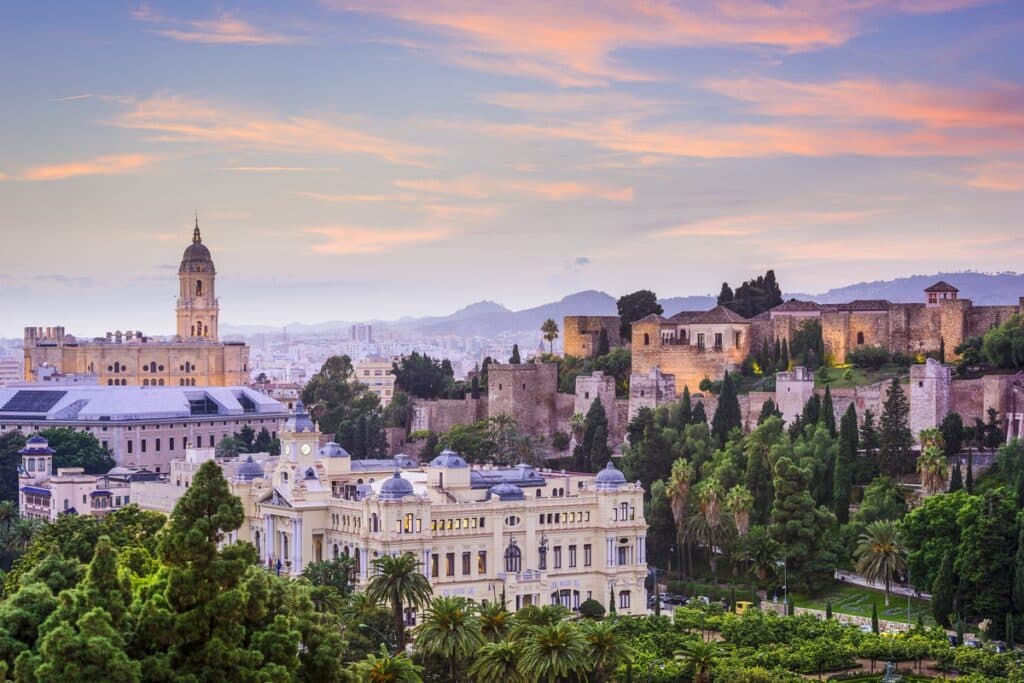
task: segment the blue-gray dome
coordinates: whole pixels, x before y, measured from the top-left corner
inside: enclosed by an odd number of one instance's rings
[[[382,500],[400,500],[405,497],[414,495],[414,488],[411,482],[401,477],[400,472],[396,470],[392,478],[387,479],[381,486],[379,495]]]
[[[496,498],[500,501],[511,501],[524,500],[524,492],[519,486],[509,483],[502,483],[491,487],[489,490],[489,498]]]
[[[55,454],[54,450],[48,447],[48,441],[42,436],[36,434],[26,439],[26,446],[18,452],[21,455],[40,455]]]
[[[329,442],[320,449],[320,456],[332,458],[337,457],[350,457],[350,454],[336,442]]]
[[[261,465],[253,460],[251,455],[236,469],[236,476],[239,480],[250,481],[264,476],[264,472]]]
[[[604,469],[599,472],[596,477],[596,484],[598,489],[614,489],[626,483],[626,479],[623,473],[615,467],[610,460]]]
[[[284,427],[284,431],[291,433],[314,432],[315,427],[301,400],[296,401],[293,413],[286,421]]]
[[[460,456],[456,452],[449,450],[444,450],[430,462],[430,467],[453,468],[464,468],[468,467],[468,463]]]

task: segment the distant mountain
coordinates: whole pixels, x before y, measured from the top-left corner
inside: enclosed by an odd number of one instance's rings
[[[1008,305],[1018,303],[1019,297],[1024,296],[1024,274],[1010,272],[993,274],[974,272],[917,275],[885,281],[863,282],[829,290],[819,294],[790,293],[785,295],[785,299],[794,298],[822,303],[839,303],[860,299],[884,299],[894,302],[923,302],[925,288],[940,280],[947,282],[960,290],[959,297],[972,300],[975,305]]]
[[[526,309],[515,311],[493,301],[480,301],[469,305],[449,315],[418,318],[404,318],[392,321],[371,321],[375,327],[407,331],[427,335],[446,335],[494,337],[504,334],[535,333],[547,318],[553,318],[561,327],[563,318],[568,315],[617,315],[616,298],[606,292],[587,290],[566,296],[558,301]],[[827,303],[839,303],[859,299],[886,299],[893,302],[924,302],[924,288],[942,279],[960,289],[960,297],[970,299],[978,305],[1015,304],[1024,293],[1024,274],[1010,272],[993,274],[972,272],[917,275],[885,281],[863,282],[829,290],[820,294],[788,293],[783,297]],[[659,300],[667,317],[684,310],[707,310],[715,305],[717,298],[708,294],[668,298]],[[330,321],[313,324],[291,323],[286,326],[289,334],[321,334],[335,331],[346,336],[352,321]],[[222,324],[221,331],[224,336],[250,335],[264,333],[281,333],[282,327],[250,325],[234,326]]]

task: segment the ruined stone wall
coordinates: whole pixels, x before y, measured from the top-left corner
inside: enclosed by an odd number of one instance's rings
[[[614,399],[613,408],[609,415],[614,414],[616,426],[614,430],[609,429],[609,446],[615,450],[625,442],[625,436],[629,421],[629,399]]]
[[[556,422],[557,363],[526,363],[522,364],[492,364],[488,371],[488,395],[487,416],[492,417],[503,414],[511,416],[522,429],[535,436],[546,438],[553,434]]]
[[[449,430],[456,424],[469,424],[485,418],[487,414],[487,399],[473,399],[468,397],[464,399],[413,399],[413,408],[412,431],[427,430],[440,434]]]
[[[775,397],[774,392],[749,392],[751,393],[739,396],[740,400],[741,413],[743,417],[743,425],[745,431],[750,431],[757,427],[757,421],[760,416],[761,410],[765,401],[770,398],[774,401]]]
[[[606,375],[601,371],[596,371],[589,375],[581,375],[576,378],[574,412],[586,416],[596,399],[600,398],[601,402],[609,421],[608,429],[610,435],[620,430],[621,424],[614,409],[616,399],[615,394],[615,380],[613,376]]]
[[[564,355],[586,358],[593,357],[597,347],[601,329],[606,329],[610,348],[623,345],[620,333],[619,318],[615,316],[566,316],[563,320],[562,334]]]
[[[966,337],[982,336],[992,327],[1000,324],[1021,311],[1021,306],[979,306],[968,308],[965,314],[966,322]],[[946,346],[949,347],[949,341]]]
[[[877,426],[889,385],[888,381],[875,384],[858,387],[835,389],[831,390],[837,425],[850,404],[854,405],[858,418],[858,424],[862,423],[866,410],[870,409],[875,416]],[[820,396],[824,396],[824,389],[819,389],[815,392]]]
[[[572,434],[571,419],[574,413],[575,403],[575,395],[569,394],[557,393],[555,396],[555,422],[554,431],[560,431],[566,434]]]
[[[630,393],[629,400],[628,419],[632,420],[643,407],[653,409],[660,405],[676,400],[675,375],[663,374],[657,369],[653,369],[649,373],[643,374],[633,372],[630,377],[629,388]]]
[[[909,396],[910,409],[909,424],[911,432],[916,439],[923,429],[937,427],[949,411],[950,395],[951,369],[930,357],[925,363],[912,365],[910,369]]]
[[[749,339],[748,348],[756,352],[761,349],[764,341],[767,340],[770,346],[774,344],[775,339],[777,338],[781,341],[783,338],[792,339],[788,336],[780,336],[780,331],[788,335],[788,331],[781,329],[784,325],[776,325],[774,320],[768,319],[766,320],[753,320],[749,326]]]

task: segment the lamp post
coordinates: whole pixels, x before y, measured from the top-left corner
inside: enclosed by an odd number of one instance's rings
[[[784,582],[783,586],[784,592],[784,603],[785,613],[788,617],[789,612],[788,605],[788,574],[787,559],[784,555],[780,562],[778,559],[776,562],[776,567],[781,566],[784,571]]]

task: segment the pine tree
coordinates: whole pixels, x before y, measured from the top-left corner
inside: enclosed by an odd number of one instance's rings
[[[828,430],[831,437],[835,438],[837,434],[834,407],[830,387],[826,386],[824,396],[822,400],[819,418],[819,423],[825,425]]]
[[[775,403],[771,398],[767,398],[763,404],[760,412],[757,424],[760,425],[764,423],[768,418],[773,416],[782,418],[781,413]]]
[[[726,305],[732,302],[734,298],[734,294],[733,291],[727,282],[723,282],[720,292],[717,299],[717,305]]]
[[[801,422],[804,427],[815,425],[819,422],[821,411],[821,399],[815,392],[808,400],[805,404],[801,416]]]
[[[964,485],[961,466],[959,460],[957,460],[952,470],[951,478],[948,492],[953,493],[963,489]]]
[[[789,579],[793,586],[814,593],[832,583],[835,567],[835,558],[828,548],[826,537],[835,521],[834,516],[824,508],[816,506],[811,494],[811,474],[806,468],[798,467],[788,456],[781,456],[776,463],[774,481],[775,494],[769,529],[770,536],[785,548]]]
[[[514,344],[512,350],[511,356],[509,360],[509,364],[521,364],[521,359],[518,344]]]
[[[693,407],[690,392],[688,386],[684,386],[683,394],[680,403],[680,409],[679,413],[680,417],[680,423],[685,426],[693,423]]]
[[[953,571],[953,551],[948,550],[944,553],[939,572],[931,588],[932,592],[932,610],[935,621],[946,628],[950,623],[950,617],[953,611],[955,592],[955,579]]]
[[[881,419],[879,460],[882,473],[894,476],[900,474],[904,467],[913,442],[913,437],[909,428],[909,403],[898,378],[893,378],[884,405]]]
[[[703,402],[699,400],[694,407],[691,422],[693,424],[702,424],[706,425],[708,422]]]
[[[858,435],[856,410],[852,401],[841,420],[838,446],[837,446],[833,471],[833,498],[834,510],[837,520],[841,524],[846,524],[849,520],[849,510],[851,493],[853,486],[853,477],[856,459]]]
[[[718,438],[718,442],[723,445],[727,442],[729,433],[733,429],[742,427],[742,418],[738,399],[733,381],[730,374],[726,372],[723,381],[722,388],[714,415],[712,419],[711,428],[712,434]]]
[[[872,603],[871,623],[872,633],[878,634],[880,629],[879,628],[879,621],[877,609],[877,603],[873,602]]]

